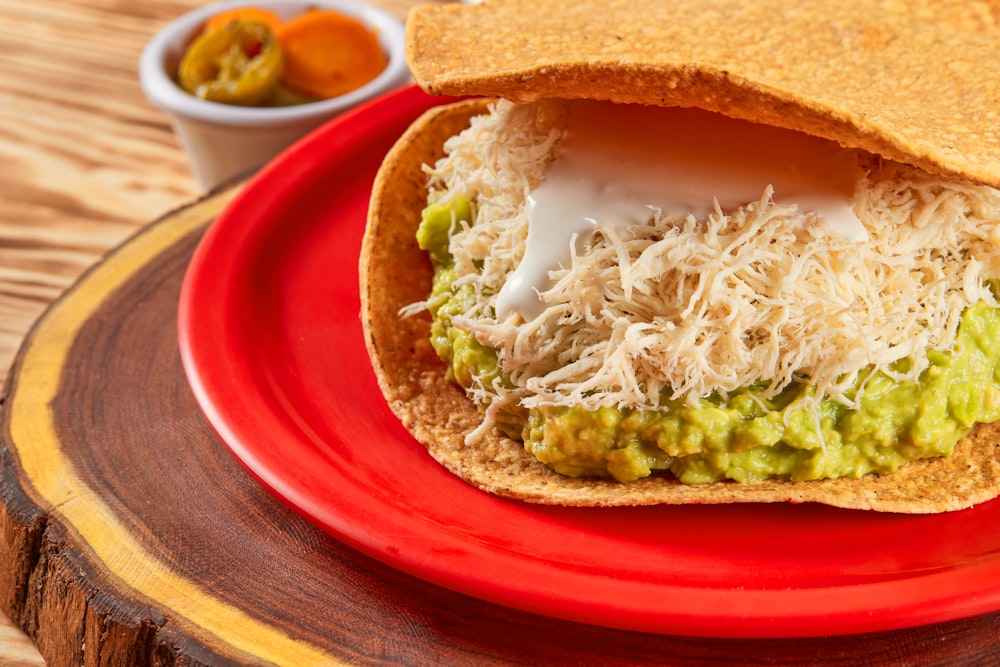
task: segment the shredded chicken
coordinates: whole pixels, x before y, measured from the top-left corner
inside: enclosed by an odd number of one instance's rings
[[[774,203],[769,187],[759,200],[731,211],[717,210],[707,217],[667,217],[652,210],[647,224],[598,228],[593,234],[573,240],[570,263],[550,273],[551,285],[539,294],[545,310],[526,322],[516,313],[497,321],[496,296],[524,253],[528,224],[526,197],[541,180],[558,147],[567,109],[552,101],[520,106],[501,101],[446,144],[447,155],[429,170],[432,202],[458,194],[476,203],[476,221],[452,235],[450,249],[456,262],[457,285],[472,285],[478,302],[452,322],[499,351],[499,362],[516,387],[480,386],[470,392],[477,402],[509,401],[511,391],[525,407],[549,405],[655,408],[665,397],[693,403],[703,397],[729,393],[752,384],[762,384],[770,396],[799,380],[814,385],[813,401],[827,397],[853,407],[863,394],[863,378],[870,367],[898,378],[914,379],[926,368],[928,351],[952,349],[962,311],[981,300],[998,306],[988,282],[1000,278],[1000,190],[934,176],[911,167],[871,158],[852,205],[870,237],[863,243],[843,237],[791,205]]]

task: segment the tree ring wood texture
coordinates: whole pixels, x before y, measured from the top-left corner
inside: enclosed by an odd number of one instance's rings
[[[205,422],[189,390],[177,352],[176,309],[185,268],[205,228],[239,189],[238,185],[217,192],[146,227],[86,274],[37,322],[20,351],[0,399],[0,607],[28,633],[50,665],[104,664],[207,665],[246,664],[634,664],[667,658],[676,665],[737,661],[743,664],[984,664],[1000,660],[1000,613],[898,632],[848,637],[778,640],[713,640],[639,634],[538,617],[453,593],[389,568],[323,534],[266,493],[224,449]]]

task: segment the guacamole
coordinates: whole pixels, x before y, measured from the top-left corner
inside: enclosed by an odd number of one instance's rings
[[[928,367],[916,381],[899,382],[880,372],[869,372],[858,410],[849,408],[829,398],[804,408],[814,389],[805,384],[792,385],[775,397],[765,398],[759,388],[748,387],[725,398],[707,397],[694,406],[665,399],[656,410],[605,408],[595,410],[561,407],[527,409],[517,406],[500,410],[496,425],[511,437],[522,440],[528,452],[557,472],[565,475],[610,477],[625,482],[667,470],[684,483],[697,484],[729,479],[741,482],[771,478],[798,481],[892,472],[908,461],[951,454],[955,444],[977,424],[1000,420],[1000,310],[979,302],[964,312],[953,353],[930,352]],[[435,270],[430,310],[433,317],[431,339],[436,352],[448,365],[448,377],[467,389],[475,382],[511,384],[499,367],[497,352],[451,324],[451,317],[465,311],[472,294],[470,287],[454,287],[455,272],[447,246],[452,225],[473,219],[471,204],[458,198],[452,204],[428,206],[417,234],[418,243],[431,257]]]

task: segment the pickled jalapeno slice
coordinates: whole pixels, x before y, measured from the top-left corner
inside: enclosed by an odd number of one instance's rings
[[[264,24],[252,21],[239,20],[228,23],[224,27],[206,32],[196,39],[187,51],[180,64],[178,75],[180,85],[186,91],[205,100],[236,105],[257,105],[264,101],[276,88],[281,80],[283,69],[283,52],[273,32]]]

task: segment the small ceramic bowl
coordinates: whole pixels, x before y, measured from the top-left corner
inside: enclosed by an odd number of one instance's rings
[[[156,106],[168,114],[175,133],[188,158],[194,178],[198,185],[208,190],[228,179],[265,163],[295,141],[331,118],[360,103],[409,82],[409,74],[404,55],[404,36],[402,23],[393,15],[379,8],[353,0],[223,0],[191,11],[166,26],[148,43],[141,56],[139,67],[140,82],[145,95]],[[357,18],[375,30],[388,57],[387,67],[373,80],[358,89],[334,98],[295,106],[277,107],[244,107],[205,101],[186,92],[176,82],[175,77],[178,65],[191,40],[208,18],[223,10],[248,5],[270,9],[283,18],[290,18],[312,7],[334,10]]]

